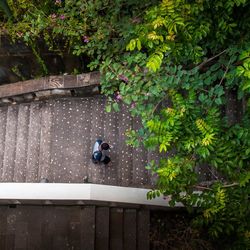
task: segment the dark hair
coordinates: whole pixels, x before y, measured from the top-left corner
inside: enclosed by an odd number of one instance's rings
[[[104,150],[108,150],[110,147],[108,143],[102,143],[101,145],[101,149]]]

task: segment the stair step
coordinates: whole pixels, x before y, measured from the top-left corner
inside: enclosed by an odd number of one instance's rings
[[[160,155],[158,151],[157,150],[159,149],[157,149],[153,151],[148,151],[147,160],[149,164],[152,160],[154,160],[156,165],[158,165],[160,159]],[[149,187],[151,187],[155,186],[158,176],[157,178],[157,174],[152,174],[152,172],[149,172],[148,175],[149,180],[147,184],[148,184]]]
[[[78,116],[82,117],[80,119],[79,130],[81,134],[80,136],[81,142],[81,148],[80,153],[81,155],[79,160],[80,162],[81,173],[83,177],[87,177],[89,180],[89,167],[91,163],[92,145],[90,132],[89,132],[91,128],[92,112],[91,99],[94,99],[92,98],[81,98],[79,101],[79,112]]]
[[[118,177],[118,174],[120,166],[119,152],[120,144],[118,132],[118,120],[119,115],[117,112],[111,111],[113,112],[105,113],[104,126],[104,130],[105,140],[110,143],[111,147],[110,151],[110,155],[111,161],[106,168],[105,175],[105,182],[109,185],[118,185],[119,181],[117,177]]]
[[[145,167],[147,163],[147,152],[145,148],[144,148],[142,144],[141,146],[137,148],[133,148],[133,182],[139,186],[145,186],[148,182],[149,179],[148,172],[145,168]],[[140,122],[139,118],[134,118],[133,123],[133,129],[137,131],[141,126],[141,122]]]
[[[29,122],[28,143],[27,157],[26,174],[26,182],[37,182],[41,180],[38,180],[39,164],[39,162],[40,142],[41,136],[41,110],[40,106],[41,106],[39,102],[34,102],[30,104],[30,118]]]
[[[26,172],[27,155],[28,139],[28,135],[29,123],[30,113],[29,104],[21,104],[23,105],[19,105],[18,114],[17,134],[16,145],[15,167],[14,176],[14,182],[25,182],[26,176],[25,178]]]
[[[46,101],[45,103],[44,101],[44,106],[41,115],[41,138],[40,143],[39,160],[39,164],[38,181],[42,180],[43,179],[48,179],[50,182],[51,172],[52,170],[50,165],[51,157],[51,144],[53,139],[52,130],[52,121],[53,117],[52,110],[53,101]]]
[[[65,182],[66,177],[70,173],[69,156],[70,158],[69,150],[70,150],[69,146],[69,142],[71,139],[68,135],[70,129],[67,123],[70,123],[69,118],[68,108],[67,103],[61,100],[62,99],[52,100],[52,127],[51,129],[53,137],[51,141],[51,153],[50,155],[51,159],[50,164],[50,168],[53,170],[49,179],[50,182]]]
[[[6,125],[5,142],[4,154],[3,165],[2,180],[6,182],[10,182],[13,181],[14,173],[15,160],[16,146],[16,140],[17,124],[17,120],[18,106],[16,106],[10,105],[12,106],[8,106],[7,117]]]
[[[88,104],[87,100],[84,100],[79,98],[75,98],[70,101],[63,99],[58,100],[53,103],[53,119],[52,123],[53,139],[51,147],[51,167],[54,169],[52,179],[53,182],[75,182],[82,183],[84,178],[87,174],[87,165],[84,166],[84,160],[83,156],[89,154],[90,159],[90,152],[84,152],[84,148],[86,151],[86,147],[85,143],[90,139],[85,139],[85,135],[90,134],[84,130],[84,126],[85,118],[89,121],[90,120],[87,108],[87,110],[80,109],[80,107],[88,108]],[[83,115],[86,113],[85,117]]]
[[[106,135],[104,129],[105,123],[107,122],[105,118],[105,100],[103,97],[99,96],[94,98],[93,97],[91,110],[92,112],[91,122],[90,135],[90,141],[91,143],[90,148],[91,146],[90,157],[91,155],[93,150],[93,146],[96,140],[99,139],[107,141]],[[90,159],[90,164],[89,173],[91,181],[95,183],[102,184],[103,182],[106,171],[106,167],[102,164],[94,164]]]
[[[7,110],[8,109],[5,105],[5,107],[0,107],[0,180],[3,181],[2,178],[3,167],[3,163],[5,147],[5,138],[6,128]]]
[[[119,114],[118,125],[119,131],[118,135],[119,141],[118,139],[119,151],[119,155],[118,182],[123,186],[129,186],[132,182],[133,171],[133,167],[132,163],[133,157],[132,153],[133,151],[132,147],[126,144],[126,131],[132,127],[132,118],[129,113],[128,108],[125,104],[121,106],[121,111]]]

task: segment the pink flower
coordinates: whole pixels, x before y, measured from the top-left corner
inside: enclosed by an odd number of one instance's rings
[[[126,83],[128,83],[128,79],[129,80],[125,75],[121,74],[117,77],[119,77],[119,79]]]
[[[54,13],[49,16],[53,19],[54,19],[58,16]]]
[[[131,105],[131,108],[135,108],[136,107],[136,103],[133,102]]]
[[[82,37],[84,43],[88,43],[89,41],[89,37],[85,35],[85,36]]]
[[[64,20],[66,18],[65,15],[60,15],[59,19],[60,18],[62,20]]]
[[[55,4],[57,5],[61,5],[61,0],[55,0]]]
[[[23,33],[21,32],[17,32],[16,34],[19,38],[22,37],[23,37]]]
[[[122,95],[118,94],[120,93],[118,92],[115,97],[116,100],[118,101],[122,100]]]

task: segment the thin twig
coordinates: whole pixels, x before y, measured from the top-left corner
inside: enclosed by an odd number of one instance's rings
[[[213,189],[206,187],[197,185],[193,187],[195,187],[195,188],[208,190],[212,191]]]
[[[167,98],[166,96],[162,98],[155,106],[151,113],[151,117],[153,115],[160,103],[162,103],[163,100]]]
[[[208,169],[213,176],[218,180],[219,179],[218,176],[215,175],[212,170],[208,167]]]
[[[226,48],[225,50],[214,56],[208,59],[197,66],[199,69],[201,68],[206,64],[216,58],[223,54],[228,50]]]
[[[238,183],[231,183],[233,184],[229,184],[222,186],[222,188],[226,188],[230,187],[237,186],[240,184]]]
[[[240,184],[238,183],[232,183],[230,184],[224,185],[220,188],[227,188],[237,186]],[[208,190],[212,191],[214,189],[210,189],[212,188],[201,186],[197,185],[193,187],[200,189]]]
[[[222,83],[225,78],[226,75],[229,69],[229,68],[231,61],[231,57],[228,63],[225,71],[222,78],[221,78],[220,82],[218,86],[221,86]],[[212,100],[213,102],[215,100],[216,96],[215,94]]]

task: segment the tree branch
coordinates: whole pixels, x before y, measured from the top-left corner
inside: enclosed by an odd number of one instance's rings
[[[198,67],[200,69],[206,64],[216,58],[223,54],[228,50],[226,48],[225,50],[214,56],[208,59],[197,66],[195,67]]]

